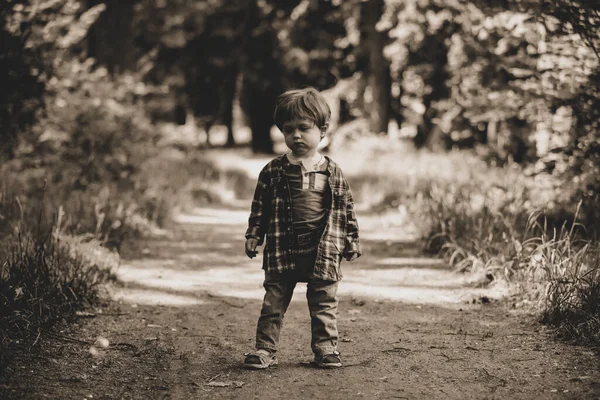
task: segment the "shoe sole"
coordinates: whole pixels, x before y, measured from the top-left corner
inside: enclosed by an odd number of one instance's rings
[[[270,367],[270,366],[274,366],[278,364],[278,362],[276,361],[271,361],[270,363],[265,365],[261,364],[244,364],[244,368],[249,369],[266,369]]]
[[[326,363],[328,364],[322,363],[318,363],[317,365],[321,368],[326,368],[330,369],[343,367],[341,363]]]

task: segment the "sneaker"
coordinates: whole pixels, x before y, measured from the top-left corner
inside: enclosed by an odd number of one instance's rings
[[[341,357],[340,353],[338,351],[334,351],[333,353],[321,355],[322,356],[315,356],[315,362],[319,367],[324,368],[338,368],[342,366]]]
[[[265,369],[278,363],[275,353],[262,349],[254,352],[246,353],[245,352],[244,367],[248,369]]]

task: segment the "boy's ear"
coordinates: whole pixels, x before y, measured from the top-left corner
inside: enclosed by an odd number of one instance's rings
[[[329,122],[326,122],[321,128],[322,135],[324,135],[329,127]]]

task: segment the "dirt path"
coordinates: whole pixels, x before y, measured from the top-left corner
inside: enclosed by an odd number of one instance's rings
[[[492,301],[504,293],[504,287],[479,288],[480,278],[453,275],[439,260],[423,258],[409,235],[398,228],[393,219],[359,214],[365,254],[356,263],[344,264],[345,277],[340,287],[339,326],[344,367],[337,370],[321,370],[310,367],[310,324],[304,296],[305,285],[299,285],[286,317],[279,356],[280,366],[266,371],[247,371],[240,368],[244,352],[251,349],[262,296],[260,260],[249,261],[242,252],[246,210],[199,209],[179,217],[168,238],[138,243],[139,248],[129,250],[117,274],[120,282],[109,289],[114,300],[46,342],[42,349],[18,362],[12,381],[0,389],[0,398],[114,399],[269,398],[306,399],[396,398],[413,399],[577,399],[600,398],[599,360],[590,350],[555,342],[546,330],[505,303]],[[98,336],[106,338],[110,345],[90,348]],[[485,297],[492,300],[488,305],[472,301]]]

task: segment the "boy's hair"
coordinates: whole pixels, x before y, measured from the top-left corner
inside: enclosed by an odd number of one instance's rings
[[[280,95],[277,100],[273,118],[277,127],[282,130],[283,124],[294,119],[308,119],[313,121],[317,127],[323,131],[327,129],[331,113],[329,106],[322,95],[315,89],[311,87],[300,89],[289,90]]]

